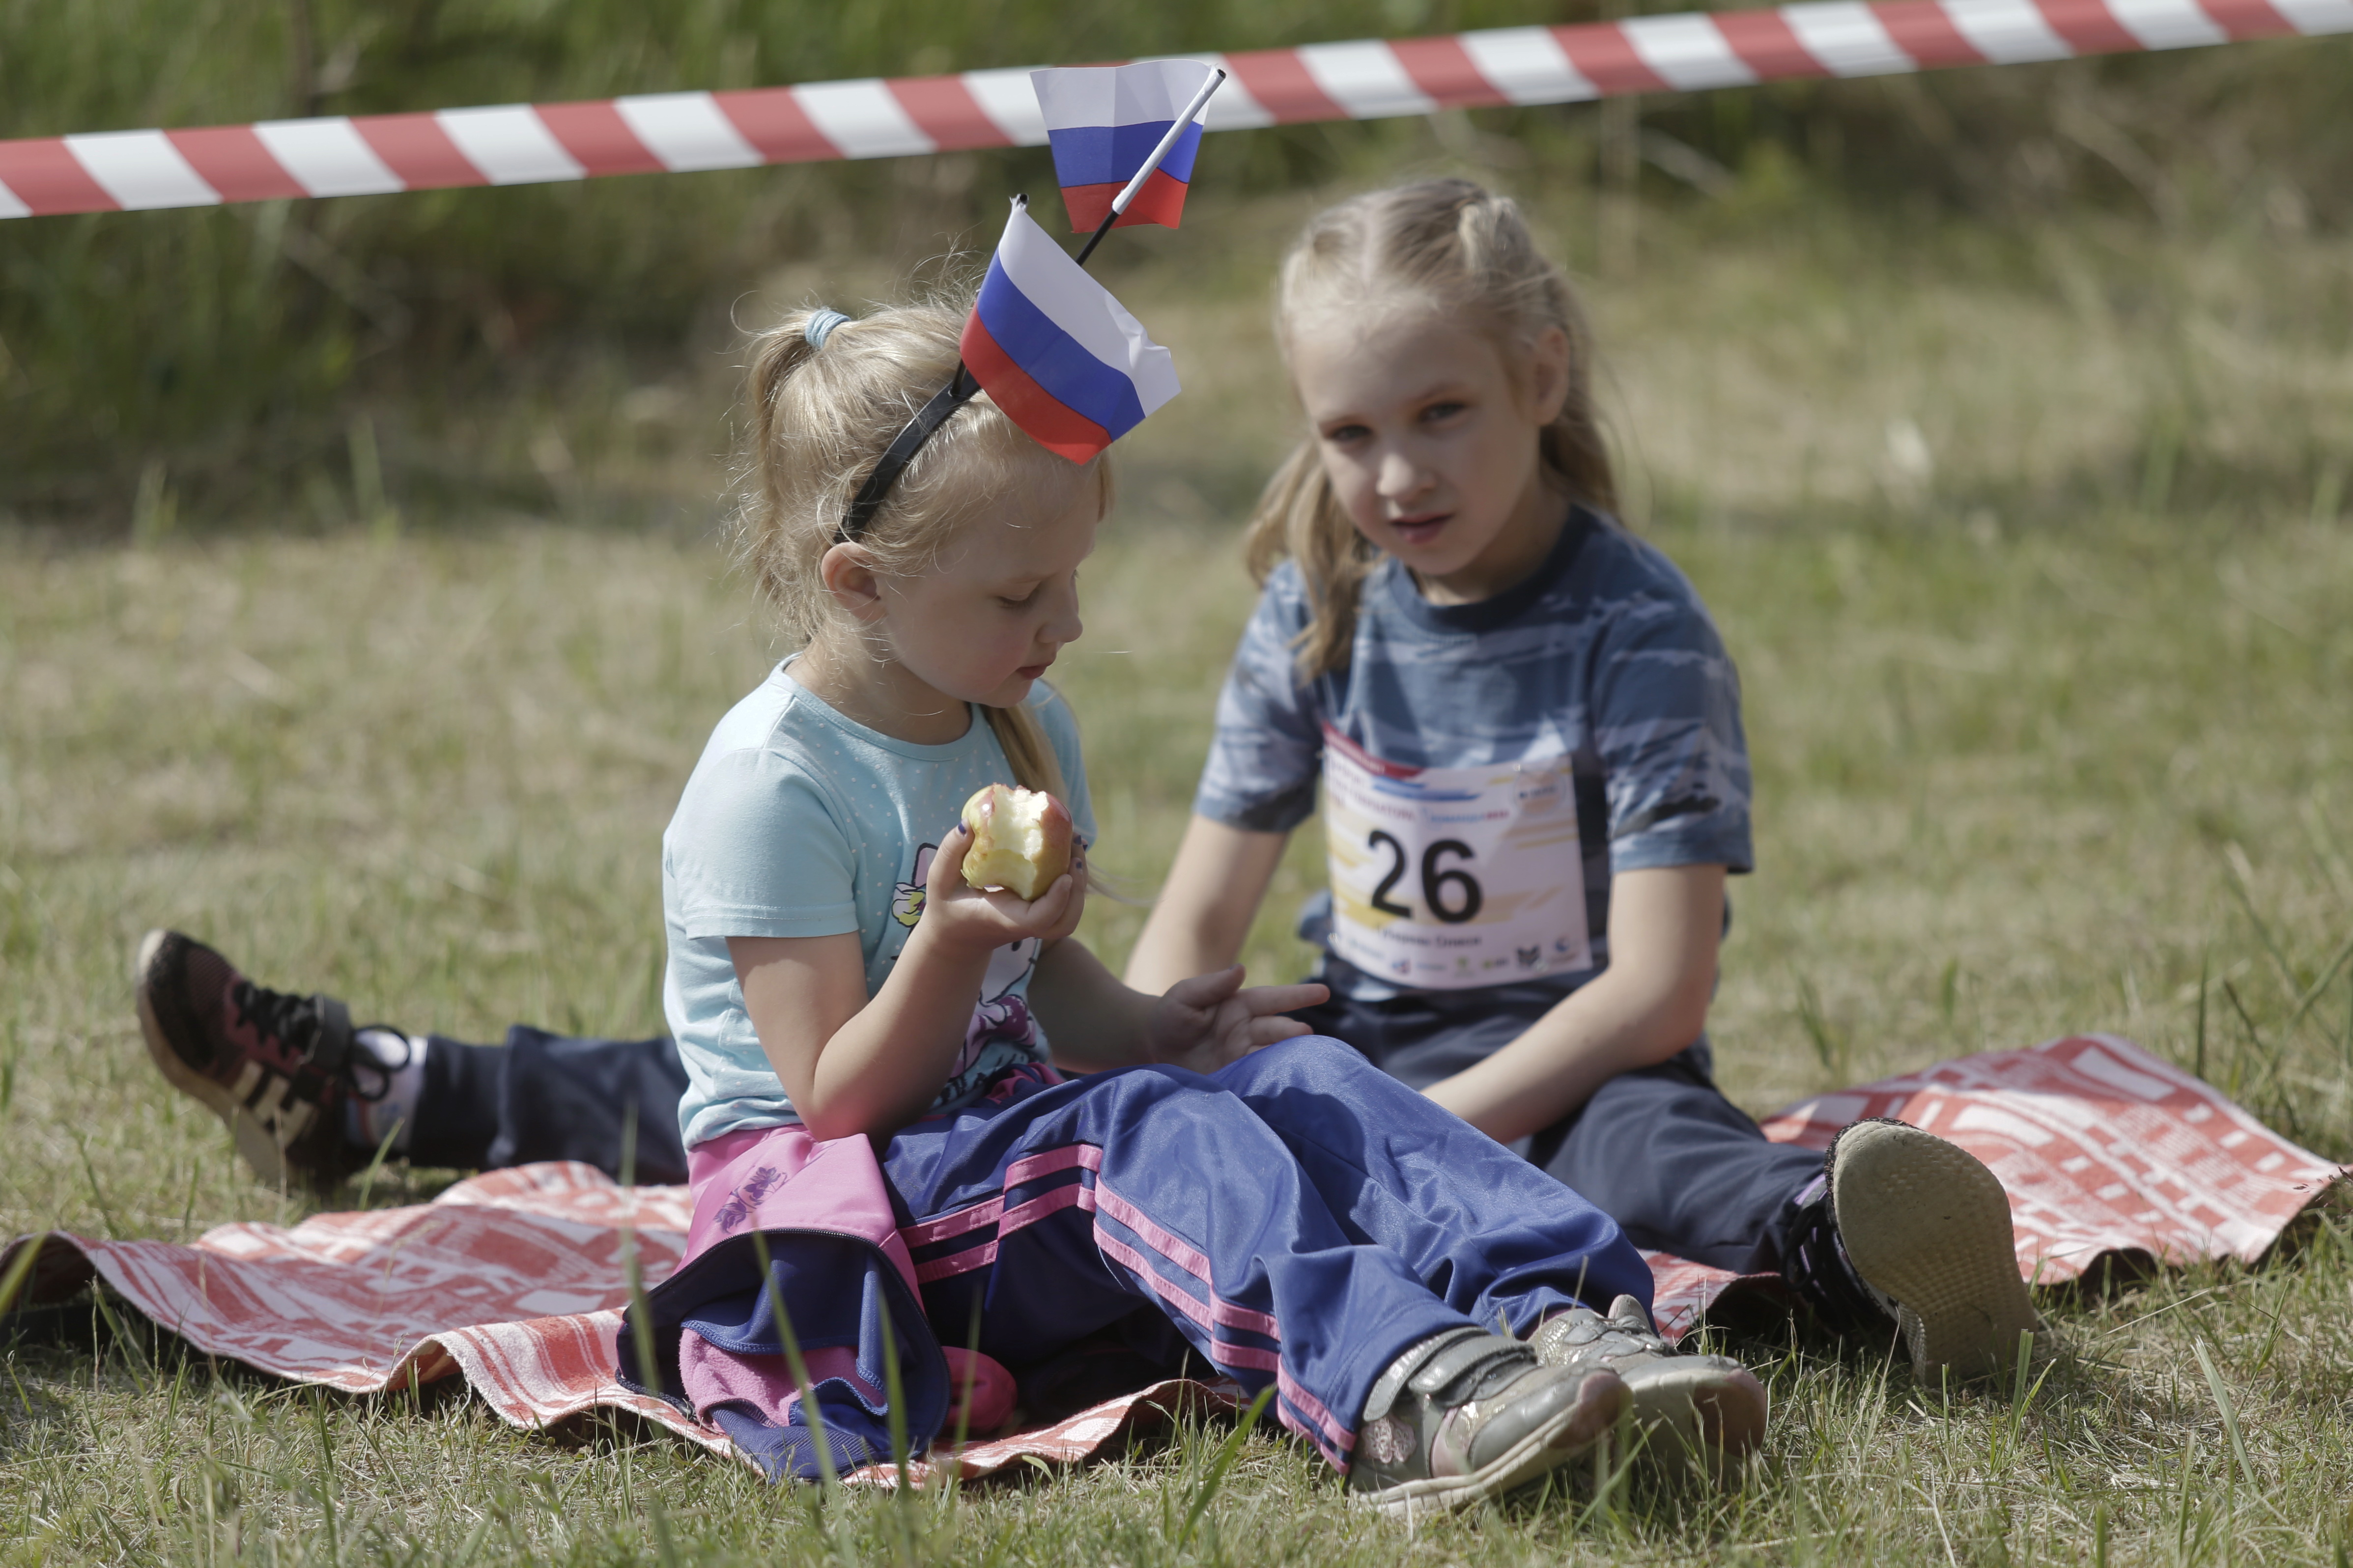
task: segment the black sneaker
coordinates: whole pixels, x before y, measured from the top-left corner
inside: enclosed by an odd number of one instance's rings
[[[366,1164],[373,1152],[347,1142],[342,1123],[344,1097],[379,1100],[389,1085],[369,1052],[355,1047],[355,1033],[345,1005],[326,995],[298,996],[262,988],[242,976],[219,952],[179,932],[150,931],[141,942],[134,971],[137,1008],[149,1054],[168,1081],[211,1110],[230,1128],[239,1152],[264,1182],[331,1186]]]
[[[1634,1422],[1648,1436],[1650,1454],[1712,1468],[1738,1460],[1763,1440],[1768,1421],[1768,1403],[1765,1388],[1746,1367],[1726,1356],[1677,1351],[1658,1335],[1649,1314],[1636,1298],[1620,1294],[1606,1317],[1582,1306],[1547,1319],[1526,1342],[1545,1364],[1554,1366],[1599,1366],[1616,1373],[1630,1390]]]
[[[1400,1517],[1461,1507],[1509,1492],[1588,1452],[1613,1428],[1630,1400],[1623,1381],[1604,1366],[1546,1367],[1525,1343],[1465,1327],[1422,1341],[1400,1355],[1374,1384],[1359,1423],[1347,1484],[1356,1501]]]
[[[1784,1276],[1836,1332],[1905,1343],[1919,1382],[2000,1375],[2014,1366],[2023,1335],[2031,1348],[2047,1344],[2048,1331],[2034,1309],[2018,1267],[2009,1200],[1994,1173],[1956,1144],[1894,1119],[1872,1119],[1844,1127],[1826,1156],[1824,1180],[1801,1207],[1783,1264]]]

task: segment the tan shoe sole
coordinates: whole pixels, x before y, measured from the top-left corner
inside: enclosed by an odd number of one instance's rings
[[[1898,1304],[1900,1327],[1918,1380],[1934,1384],[1947,1372],[1957,1380],[1998,1375],[2014,1365],[2021,1337],[2043,1331],[2018,1268],[2010,1204],[1998,1178],[1978,1160],[1947,1141],[1900,1122],[1859,1122],[1842,1131],[1831,1152],[1831,1207],[1841,1242],[1856,1274]]]
[[[1613,1373],[1597,1372],[1587,1375],[1575,1404],[1478,1470],[1463,1476],[1426,1478],[1375,1491],[1348,1493],[1350,1500],[1390,1517],[1407,1519],[1454,1510],[1491,1498],[1500,1498],[1585,1455],[1611,1432],[1631,1402],[1627,1386]]]

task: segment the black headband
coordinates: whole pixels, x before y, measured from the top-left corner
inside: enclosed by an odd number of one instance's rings
[[[982,388],[961,361],[949,384],[935,394],[895,437],[860,488],[847,510],[838,532],[838,542],[855,542],[870,524],[897,480],[924,443],[956,410],[979,393]]]

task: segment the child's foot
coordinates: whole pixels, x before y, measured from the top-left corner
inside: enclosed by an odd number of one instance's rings
[[[1826,1188],[1812,1226],[1795,1238],[1801,1289],[1830,1308],[1834,1325],[1852,1330],[1893,1320],[1922,1383],[1997,1376],[2013,1367],[2022,1339],[2045,1333],[2018,1268],[2010,1205],[1999,1180],[1983,1163],[1957,1145],[1891,1118],[1850,1123],[1836,1138],[1826,1159]]]
[[[1722,1355],[1678,1352],[1657,1334],[1648,1312],[1635,1297],[1620,1295],[1606,1318],[1582,1306],[1547,1319],[1526,1342],[1545,1364],[1563,1367],[1599,1366],[1616,1373],[1631,1390],[1633,1420],[1650,1437],[1652,1454],[1679,1456],[1714,1468],[1719,1462],[1736,1461],[1764,1439],[1769,1407],[1765,1389],[1751,1372],[1736,1361]]]
[[[1622,1380],[1604,1366],[1544,1366],[1524,1343],[1465,1327],[1427,1339],[1401,1354],[1372,1387],[1359,1426],[1347,1483],[1356,1500],[1394,1515],[1453,1509],[1507,1493],[1585,1454],[1611,1430],[1630,1399]]]
[[[346,1137],[344,1101],[382,1098],[386,1075],[374,1054],[357,1043],[346,1005],[324,994],[301,997],[259,987],[237,973],[219,952],[181,933],[158,930],[142,939],[133,970],[138,1011],[149,1054],[169,1082],[214,1111],[230,1128],[240,1153],[263,1180],[331,1185],[365,1164],[373,1152]]]

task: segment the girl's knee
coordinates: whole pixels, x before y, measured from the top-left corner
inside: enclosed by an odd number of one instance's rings
[[[1216,1073],[1214,1081],[1239,1094],[1251,1094],[1285,1087],[1324,1087],[1387,1077],[1354,1047],[1332,1037],[1308,1035],[1283,1040],[1244,1057]]]

